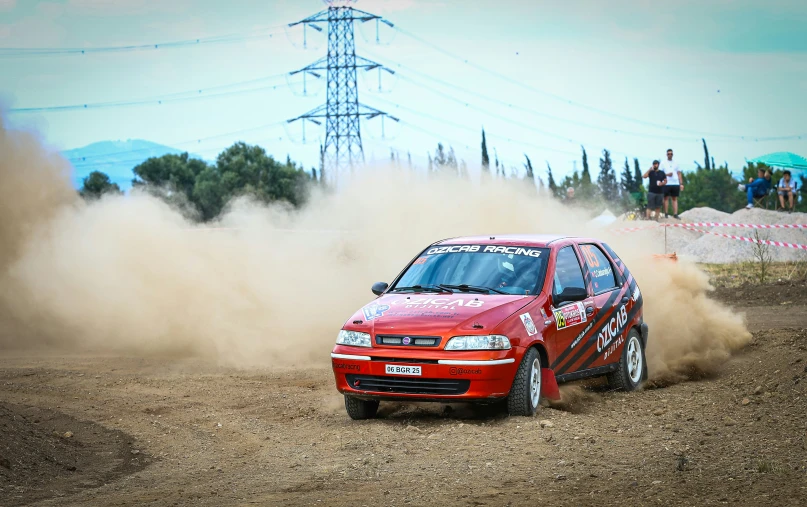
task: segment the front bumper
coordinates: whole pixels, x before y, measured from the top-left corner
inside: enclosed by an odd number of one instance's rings
[[[506,397],[510,390],[518,365],[519,350],[513,349],[502,351],[473,351],[469,352],[417,351],[386,349],[367,349],[337,345],[331,355],[337,390],[341,393],[362,398],[419,401],[489,401]],[[395,375],[386,373],[387,364],[399,366],[420,366],[422,375]]]

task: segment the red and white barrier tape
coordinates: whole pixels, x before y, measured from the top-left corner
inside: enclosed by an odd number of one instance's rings
[[[657,228],[661,226],[661,224],[656,224],[658,225],[654,225],[642,227],[628,228],[611,230],[610,232],[618,234],[633,232],[644,230],[653,229]]]
[[[700,222],[696,223],[685,223],[679,224],[675,223],[671,224],[661,224],[661,226],[690,228],[691,227],[725,227],[740,228],[763,229],[807,229],[807,224],[741,224],[721,223]]]
[[[693,227],[725,227],[738,228],[761,229],[807,229],[807,224],[738,224],[724,223],[699,222],[695,223],[682,223],[660,224],[643,227],[627,228],[611,230],[610,232],[619,234],[633,232],[661,227],[675,227],[689,229]]]
[[[789,243],[769,240],[749,238],[740,236],[718,233],[698,229],[689,227],[686,227],[687,230],[723,237],[736,240],[781,247],[785,247],[798,249],[807,250],[807,245]]]

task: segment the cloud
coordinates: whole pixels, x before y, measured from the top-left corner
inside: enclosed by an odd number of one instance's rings
[[[191,10],[192,4],[191,0],[174,0],[166,1],[144,0],[68,0],[66,5],[69,12],[73,13],[106,16],[123,16],[154,13],[164,13],[166,12],[177,13],[187,12]]]
[[[16,6],[16,0],[0,0],[0,12],[7,12],[13,10]]]
[[[65,27],[59,23],[58,19],[64,11],[64,7],[60,4],[53,2],[42,2],[36,6],[35,13],[8,24],[0,28],[0,42],[7,46],[22,47],[41,47],[59,44],[67,33]],[[2,2],[7,0],[0,0]]]
[[[362,0],[353,5],[355,8],[376,14],[402,11],[414,8],[417,6],[418,2],[415,0]]]

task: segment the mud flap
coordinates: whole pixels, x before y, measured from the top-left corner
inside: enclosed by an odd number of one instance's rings
[[[560,394],[554,371],[548,368],[541,368],[541,396],[553,400],[560,400]]]

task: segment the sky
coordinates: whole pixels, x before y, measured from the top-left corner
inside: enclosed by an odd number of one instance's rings
[[[451,0],[358,0],[353,7],[382,16],[396,25],[391,29],[373,22],[355,25],[356,54],[389,66],[396,74],[369,72],[359,71],[360,102],[398,117],[401,122],[370,120],[361,123],[366,161],[387,160],[392,148],[422,166],[439,141],[450,146],[473,168],[480,164],[480,129],[486,129],[489,149],[508,167],[522,168],[525,153],[543,177],[548,163],[558,179],[580,167],[580,145],[585,146],[593,169],[604,148],[610,150],[617,168],[636,156],[644,169],[670,147],[684,170],[703,162],[702,137],[715,160],[737,170],[749,159],[778,150],[807,154],[807,3],[802,0],[670,0],[663,2],[652,0],[503,0],[494,3]],[[324,79],[306,78],[304,96],[301,75],[287,75],[326,55],[326,34],[307,29],[303,48],[303,28],[286,26],[328,7],[321,0],[0,0],[0,105],[12,126],[38,131],[51,147],[65,150],[104,140],[147,139],[211,158],[237,140],[263,145],[276,159],[288,156],[310,167],[318,165],[318,149],[325,131],[313,124],[284,123],[326,102]],[[30,54],[15,48],[86,48],[89,52]],[[108,106],[41,111],[36,108],[99,103]],[[127,51],[91,51],[124,44],[149,47]],[[202,43],[173,46],[158,44],[199,39]]]

